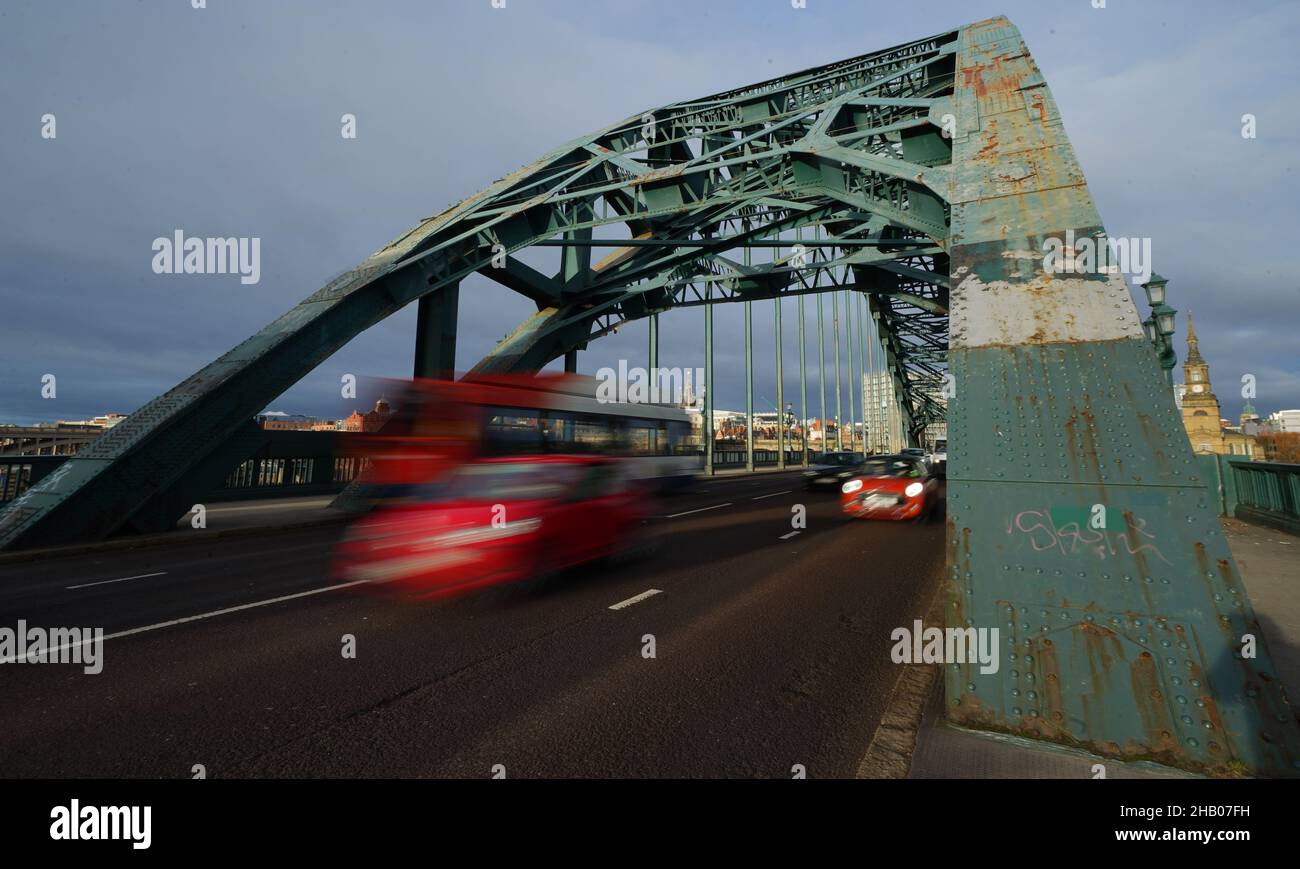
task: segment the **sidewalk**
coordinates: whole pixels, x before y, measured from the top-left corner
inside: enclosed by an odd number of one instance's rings
[[[938,677],[938,668],[932,665],[923,702],[924,709],[906,778],[1093,778],[1093,764],[1104,764],[1106,778],[1200,778],[1196,774],[1148,763],[1125,763],[1066,748],[1007,736],[968,731],[947,724],[942,717],[943,688]],[[1300,700],[1300,538],[1226,517],[1221,523],[1282,681],[1293,704]],[[888,766],[864,764],[863,777],[883,775]],[[901,740],[896,725],[889,741],[911,744],[910,733]],[[907,718],[907,712],[894,709],[886,715],[896,721]],[[913,696],[922,675],[909,673]],[[894,763],[895,775],[901,774],[901,764]],[[895,700],[907,704],[905,692]],[[879,731],[872,747],[882,738]]]

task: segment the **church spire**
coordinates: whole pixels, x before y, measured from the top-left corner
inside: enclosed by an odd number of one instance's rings
[[[1189,364],[1204,364],[1204,360],[1199,351],[1199,342],[1196,336],[1192,316],[1189,308],[1188,317],[1188,355],[1186,361]]]

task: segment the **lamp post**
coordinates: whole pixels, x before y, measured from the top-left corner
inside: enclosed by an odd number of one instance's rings
[[[1151,308],[1151,314],[1143,323],[1144,331],[1156,350],[1159,363],[1166,375],[1167,382],[1172,388],[1173,382],[1173,370],[1177,363],[1177,356],[1172,343],[1177,311],[1165,303],[1167,279],[1153,273],[1149,280],[1141,285],[1145,291],[1148,304]]]

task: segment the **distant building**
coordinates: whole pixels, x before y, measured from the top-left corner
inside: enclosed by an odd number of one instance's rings
[[[390,406],[382,397],[376,403],[373,410],[363,414],[355,411],[343,421],[343,430],[349,432],[377,432],[392,414]]]
[[[1277,411],[1269,416],[1268,422],[1273,431],[1277,433],[1300,433],[1300,410],[1291,409]]]
[[[111,428],[126,418],[126,414],[116,413],[108,413],[85,420],[58,420],[55,425],[63,428],[74,427]]]
[[[1253,438],[1260,434],[1266,433],[1271,430],[1269,424],[1261,419],[1253,406],[1248,401],[1239,417],[1239,431],[1244,435]]]
[[[893,452],[906,446],[906,436],[895,398],[895,379],[890,371],[879,371],[864,376],[863,383],[867,403],[864,415],[867,427],[868,451],[876,453]]]
[[[269,412],[261,415],[257,418],[262,429],[270,431],[309,431],[314,430],[314,426],[319,425],[322,421],[316,418],[298,414],[289,414],[281,412]]]
[[[1208,364],[1199,351],[1199,342],[1196,336],[1190,312],[1188,322],[1188,352],[1184,366],[1185,388],[1181,405],[1181,416],[1193,450],[1197,455],[1228,454],[1255,456],[1256,446],[1254,438],[1246,435],[1221,418],[1220,404],[1212,389]]]

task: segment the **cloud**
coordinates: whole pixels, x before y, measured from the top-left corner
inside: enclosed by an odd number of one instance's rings
[[[868,4],[825,0],[798,11],[781,2],[509,2],[503,11],[486,3],[220,2],[205,9],[91,2],[6,4],[0,23],[7,75],[0,79],[0,165],[22,168],[3,180],[7,206],[0,214],[0,400],[6,420],[31,421],[131,410],[193,373],[418,221],[567,141],[642,110],[883,47],[1001,11],[988,4],[954,2],[882,14]],[[1052,85],[1095,198],[1113,234],[1150,236],[1175,307],[1192,309],[1215,377],[1260,374],[1259,407],[1300,406],[1300,368],[1292,336],[1300,283],[1288,264],[1296,198],[1294,8],[1241,5],[1232,17],[1193,15],[1177,4],[1108,8],[1005,2]],[[409,309],[362,334],[274,404],[288,411],[335,413],[340,374],[402,376],[410,371],[415,317]],[[221,276],[156,276],[150,270],[151,240],[179,228],[192,235],[261,237],[263,280],[251,287]],[[528,302],[475,275],[462,284],[458,366],[468,368],[532,310]],[[716,311],[718,406],[744,407],[742,308],[732,304]],[[694,308],[664,316],[660,355],[665,364],[702,365],[703,313]],[[772,302],[754,305],[756,409],[775,402]],[[646,325],[638,323],[591,345],[582,370],[646,357]],[[784,303],[785,400],[798,402],[796,305]],[[51,370],[61,375],[58,401],[39,399],[39,376]],[[45,111],[58,115],[58,140],[41,140],[37,121]],[[1259,116],[1259,139],[1241,140],[1239,118],[1247,110]],[[358,139],[339,137],[340,115],[357,115]],[[808,300],[808,359],[814,359],[816,333]]]

